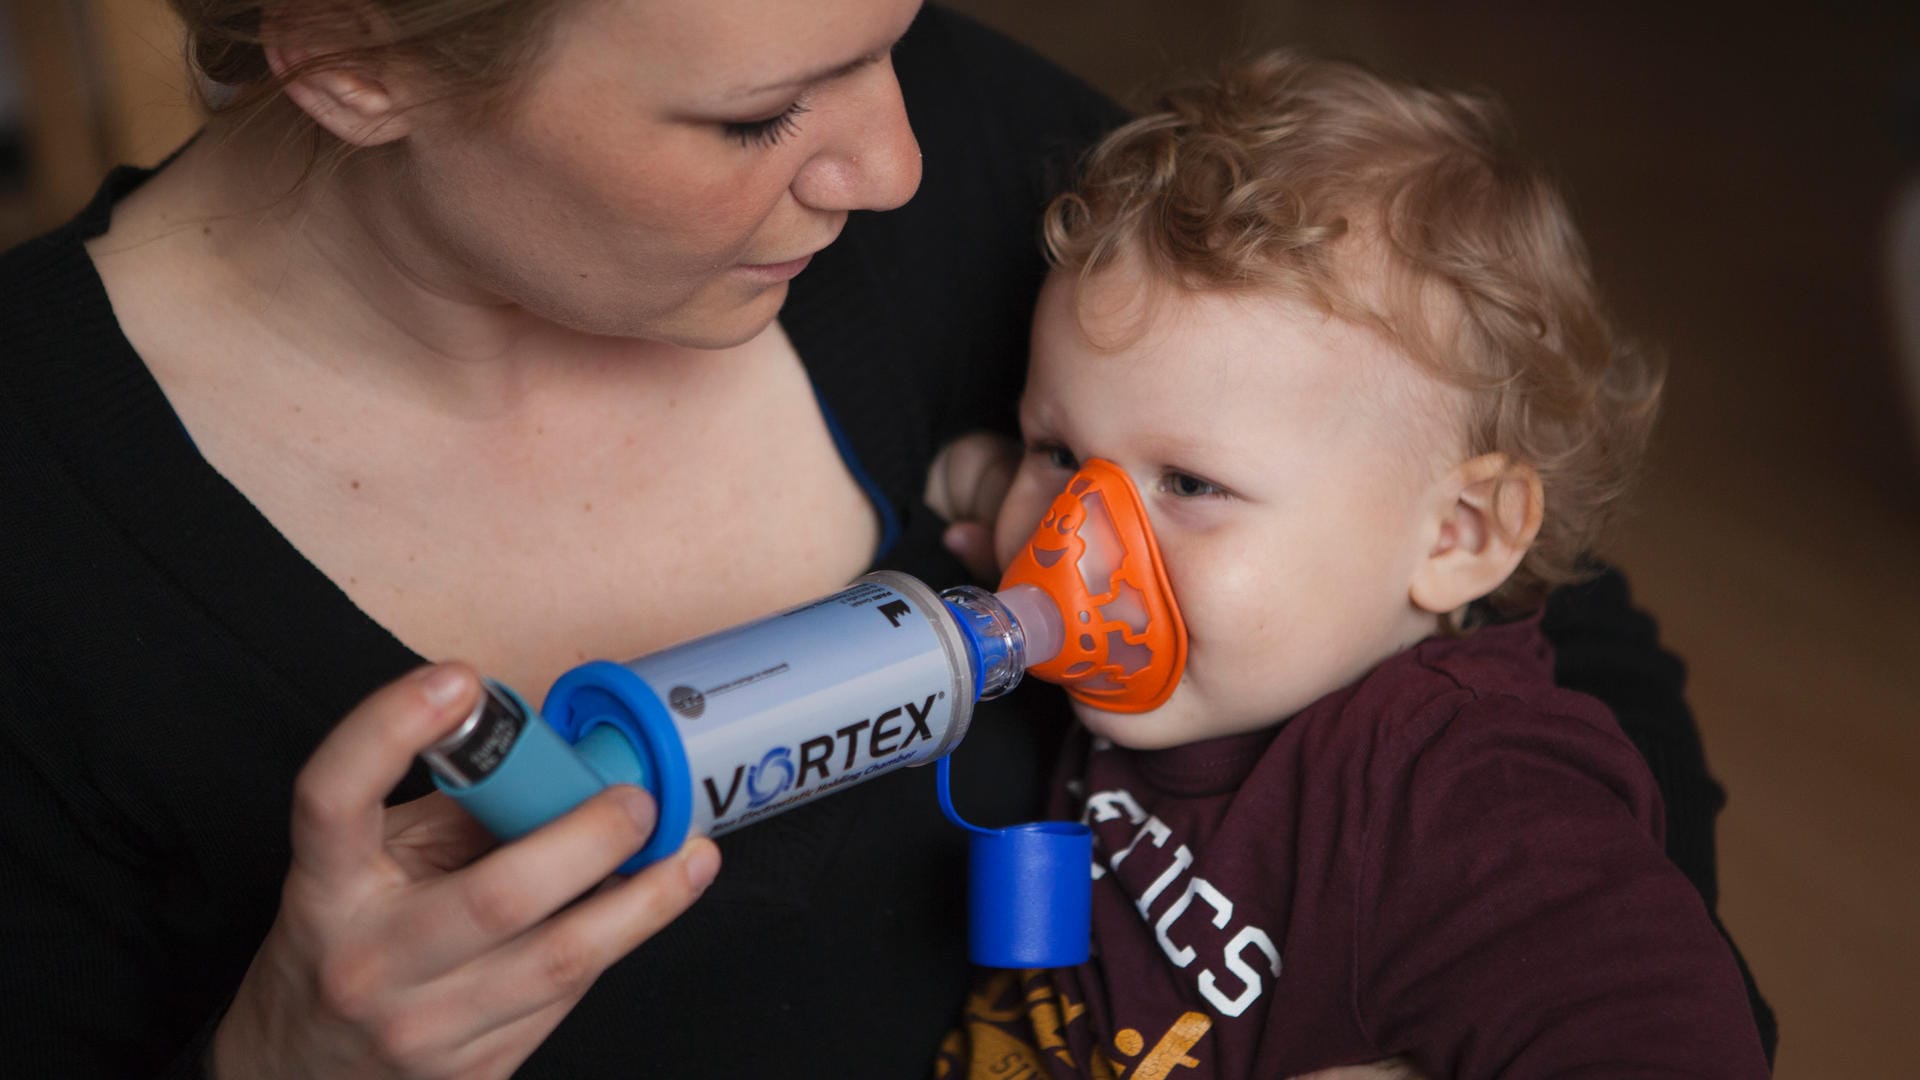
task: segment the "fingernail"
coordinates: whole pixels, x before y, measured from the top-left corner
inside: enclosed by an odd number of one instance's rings
[[[689,885],[698,893],[704,891],[716,877],[720,863],[720,857],[716,847],[710,843],[699,843],[685,856],[683,867]]]
[[[430,704],[437,708],[444,708],[460,698],[467,688],[467,677],[456,667],[436,666],[426,673],[422,686],[422,692]]]
[[[652,799],[639,788],[631,785],[620,785],[615,790],[615,795],[622,807],[626,811],[643,833],[650,834],[655,824],[656,812]]]

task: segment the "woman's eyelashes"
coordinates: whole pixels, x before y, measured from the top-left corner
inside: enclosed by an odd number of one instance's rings
[[[721,126],[726,135],[743,146],[765,148],[774,146],[799,129],[798,118],[810,110],[804,94],[775,115],[758,120],[722,122]],[[845,75],[883,61],[890,62],[892,54],[899,50],[903,38],[897,40],[885,50],[868,56],[842,70],[840,74]]]
[[[775,145],[799,128],[798,118],[809,110],[804,100],[795,100],[776,115],[755,121],[723,122],[722,127],[726,134],[743,146],[767,148]]]

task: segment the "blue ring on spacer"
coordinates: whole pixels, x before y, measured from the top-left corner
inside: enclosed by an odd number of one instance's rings
[[[955,623],[963,632],[973,678],[973,694],[975,702],[979,702],[986,675],[985,648],[980,631],[975,627],[973,614],[949,600],[943,598],[941,602]]]
[[[653,833],[644,846],[618,869],[629,875],[676,852],[686,840],[692,821],[693,789],[690,768],[683,742],[667,708],[648,683],[630,669],[611,661],[595,660],[565,672],[548,693],[542,712],[547,722],[572,745],[597,725],[616,727],[628,740],[645,765],[643,784],[656,801],[659,816]]]

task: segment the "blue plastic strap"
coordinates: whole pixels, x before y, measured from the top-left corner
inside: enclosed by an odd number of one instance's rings
[[[950,777],[951,753],[939,758],[936,764],[936,786],[939,803],[944,816],[955,825],[970,832],[980,835],[992,835],[992,831],[968,822],[959,815],[952,802]]]

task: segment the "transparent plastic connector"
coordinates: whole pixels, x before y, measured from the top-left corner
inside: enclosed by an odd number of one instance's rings
[[[942,591],[941,598],[960,620],[976,648],[980,665],[977,699],[984,701],[1002,696],[1016,687],[1028,667],[1052,659],[1059,651],[1064,638],[1064,623],[1056,602],[1042,590],[1032,585],[1017,585],[997,594],[975,586],[959,586]]]

